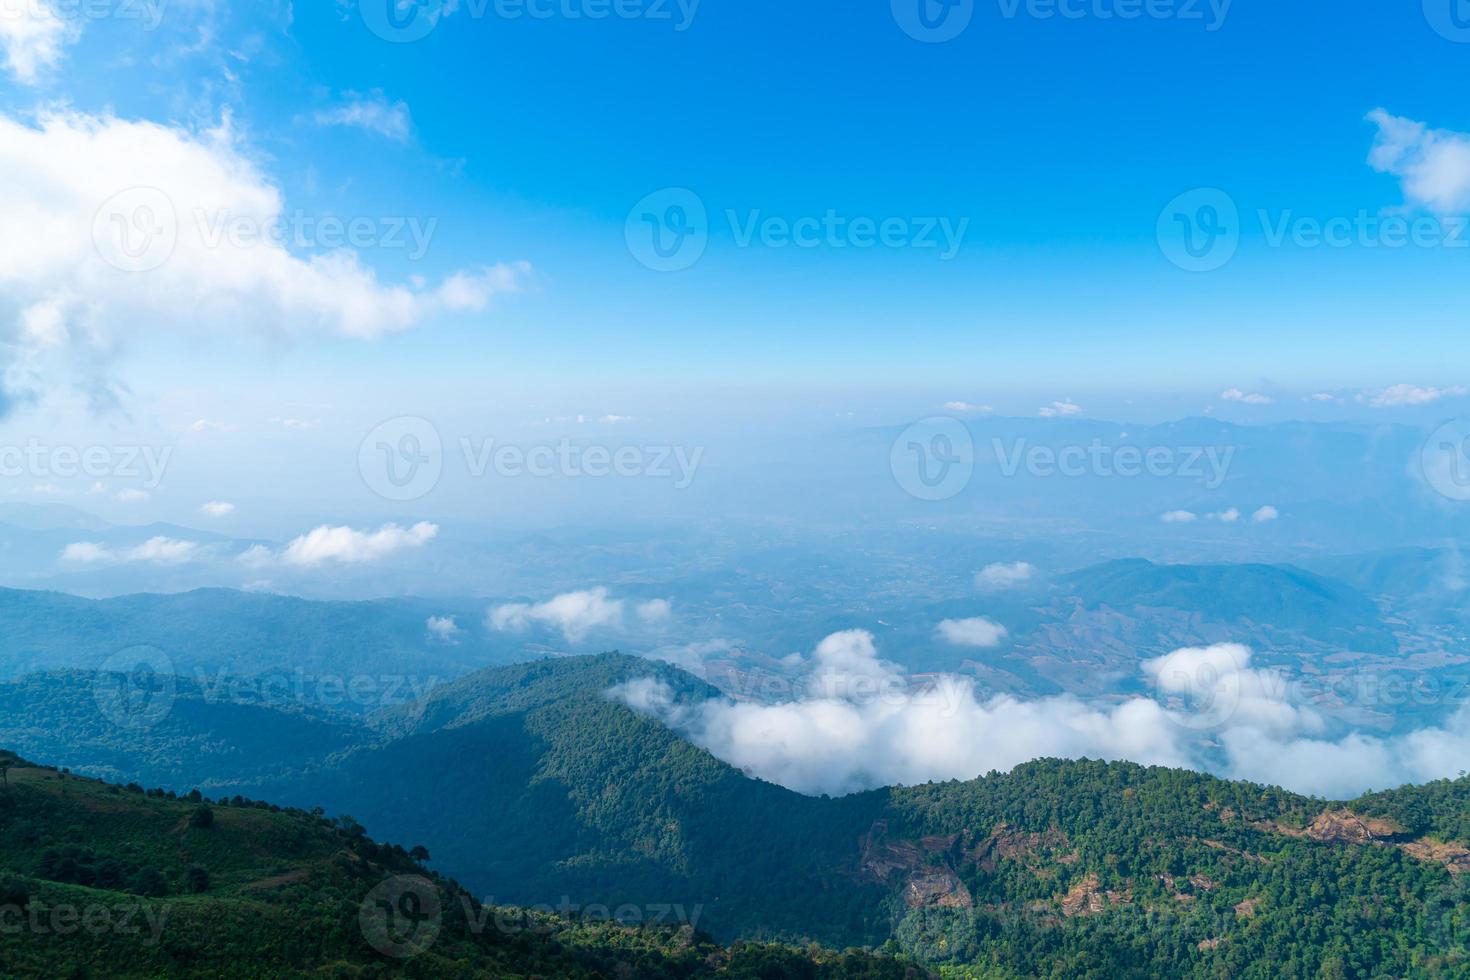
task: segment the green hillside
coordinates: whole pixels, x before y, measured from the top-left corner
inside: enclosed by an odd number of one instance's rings
[[[976,780],[883,790],[836,799],[806,797],[747,776],[607,694],[613,685],[642,676],[664,681],[677,700],[709,697],[707,685],[669,666],[611,654],[494,668],[440,689],[419,705],[384,712],[311,760],[302,748],[289,770],[262,758],[258,775],[214,790],[353,816],[376,835],[427,845],[438,868],[487,902],[521,905],[562,902],[702,909],[699,926],[721,941],[754,940],[897,949],[959,976],[1350,978],[1467,976],[1466,928],[1470,921],[1470,781],[1441,782],[1332,805],[1277,789],[1184,771],[1097,762],[1043,760]],[[190,745],[171,717],[135,736],[154,761]]]
[[[0,962],[1,976],[218,977],[300,976],[753,978],[783,976],[821,978],[919,978],[924,972],[887,957],[746,943],[730,949],[718,947],[693,928],[695,915],[655,926],[656,911],[581,909],[576,916],[479,905],[459,885],[424,870],[401,846],[375,843],[355,823],[243,801],[213,804],[89,780],[0,754]]]

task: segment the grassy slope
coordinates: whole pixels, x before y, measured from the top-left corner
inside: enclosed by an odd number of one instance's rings
[[[429,874],[401,853],[309,814],[243,806],[214,806],[212,827],[192,826],[196,803],[150,795],[14,761],[0,795],[0,906],[7,906],[0,935],[0,976],[314,976],[651,977],[918,977],[922,973],[895,961],[863,954],[789,950],[759,945],[723,950],[689,930],[642,929],[507,911],[501,921],[536,924],[534,929],[471,929],[481,910],[449,880],[433,879],[443,904],[442,927],[431,947],[409,959],[387,959],[369,943],[359,913],[372,888],[393,876]],[[92,869],[111,861],[128,880],[145,868],[161,873],[167,894],[147,899],[132,893],[136,884],[85,885],[47,880],[48,876],[76,877],[54,860],[63,854]],[[208,871],[208,891],[191,894],[190,868]]]

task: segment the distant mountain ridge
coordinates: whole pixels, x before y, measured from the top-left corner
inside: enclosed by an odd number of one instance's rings
[[[423,684],[444,682],[480,667],[515,660],[514,645],[469,628],[447,640],[428,631],[428,618],[448,615],[473,626],[484,614],[483,604],[462,600],[388,599],[348,602],[209,588],[173,594],[140,594],[92,600],[54,592],[0,589],[0,679],[38,670],[98,669],[113,656],[137,647],[155,648],[179,674],[248,676],[260,674],[326,676],[347,680],[359,675],[408,677]]]

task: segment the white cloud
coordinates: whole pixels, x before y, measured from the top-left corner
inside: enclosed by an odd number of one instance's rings
[[[0,46],[4,52],[5,67],[20,82],[33,85],[39,82],[43,72],[57,65],[61,59],[64,45],[75,41],[80,32],[59,15],[53,5],[46,0],[0,0]]]
[[[320,424],[318,420],[305,420],[293,418],[285,418],[277,417],[270,420],[273,422],[287,428],[302,430],[308,430],[316,428]]]
[[[946,642],[957,645],[984,648],[993,648],[998,646],[1007,638],[1008,632],[1004,626],[984,617],[975,617],[958,620],[950,619],[942,621],[937,628],[937,634]]]
[[[277,556],[266,546],[257,544],[251,546],[237,556],[236,560],[250,568],[263,568],[274,563]]]
[[[98,543],[90,542],[76,542],[67,545],[62,551],[60,556],[62,561],[78,563],[91,563],[115,560],[113,552]]]
[[[1337,397],[1331,393],[1319,392],[1306,397],[1308,400],[1325,403],[1338,401]]]
[[[598,588],[562,594],[539,604],[507,604],[492,610],[488,621],[494,630],[524,630],[534,623],[548,624],[561,630],[569,642],[580,642],[591,630],[601,627],[618,627],[622,624],[623,600],[610,599],[607,588]]]
[[[988,565],[975,575],[975,587],[983,591],[999,591],[1017,586],[1031,580],[1035,573],[1034,567],[1027,562],[1016,562],[1012,563],[993,563]]]
[[[236,508],[233,503],[221,501],[210,501],[201,506],[201,512],[207,516],[214,518],[218,518],[227,516],[235,512]]]
[[[1238,521],[1240,517],[1240,511],[1236,508],[1232,507],[1223,511],[1215,513],[1211,513],[1206,516],[1210,519],[1226,523],[1233,523]]]
[[[61,560],[68,563],[79,564],[122,563],[143,562],[157,564],[179,564],[194,560],[200,555],[201,547],[197,542],[175,539],[162,536],[156,536],[130,548],[115,550],[94,542],[77,542],[67,545],[61,553]]]
[[[974,404],[964,401],[951,401],[945,403],[944,408],[949,411],[964,413],[989,413],[993,411],[993,407],[988,405],[980,405]]]
[[[1166,523],[1184,523],[1193,522],[1198,519],[1198,515],[1193,512],[1185,510],[1175,510],[1164,513],[1159,519]]]
[[[1256,510],[1252,515],[1252,520],[1256,523],[1265,523],[1274,521],[1279,518],[1279,511],[1273,506],[1269,505],[1265,505]]]
[[[1068,399],[1056,401],[1039,409],[1039,416],[1049,418],[1054,417],[1075,416],[1081,414],[1082,408]]]
[[[489,610],[486,626],[495,631],[523,631],[534,625],[548,626],[560,630],[568,642],[579,643],[595,630],[621,630],[624,625],[625,601],[611,597],[607,587],[564,593],[537,604],[521,603],[504,604]],[[654,599],[634,604],[634,616],[647,626],[667,621],[672,612],[671,603],[665,599]]]
[[[439,528],[434,523],[420,522],[407,529],[391,522],[374,531],[361,531],[345,526],[320,526],[292,540],[279,557],[286,564],[310,568],[331,561],[352,564],[373,562],[405,549],[422,547],[437,535]]]
[[[805,793],[843,794],[878,786],[972,777],[996,769],[1005,770],[1035,757],[1135,758],[1162,765],[1188,765],[1190,757],[1163,707],[1142,698],[1116,707],[1094,708],[1068,697],[1025,702],[1009,697],[981,698],[967,678],[943,677],[932,687],[914,687],[897,667],[878,658],[870,633],[849,630],[825,638],[815,651],[807,699],[779,704],[738,703],[721,699],[690,705],[678,705],[664,682],[646,679],[619,686],[609,693],[642,711],[661,718],[722,759],[754,775]]]
[[[667,621],[672,616],[672,605],[667,599],[653,599],[636,605],[635,613],[639,619],[646,623],[653,624]]]
[[[522,262],[454,272],[438,285],[385,283],[349,249],[293,253],[271,232],[288,227],[284,196],[232,133],[228,121],[209,131],[65,111],[49,111],[30,124],[0,113],[0,185],[6,188],[6,225],[29,233],[0,235],[0,322],[14,325],[0,340],[12,347],[11,384],[32,391],[45,387],[50,374],[71,371],[103,375],[108,354],[138,331],[270,331],[280,336],[320,330],[363,339],[406,330],[446,313],[483,311],[493,295],[516,290],[530,268]],[[244,237],[229,233],[238,225],[262,234]]]
[[[1359,396],[1359,401],[1366,401],[1371,407],[1380,408],[1412,406],[1427,404],[1449,397],[1458,397],[1467,394],[1467,389],[1462,386],[1452,386],[1440,387],[1405,384],[1397,384],[1378,391],[1363,392]]]
[[[146,491],[134,488],[125,488],[118,491],[114,496],[117,501],[126,503],[145,502],[151,499],[151,495]]]
[[[345,102],[341,105],[317,112],[313,118],[318,125],[354,127],[399,142],[407,142],[412,134],[412,125],[408,106],[402,101],[390,103],[381,91],[375,91],[365,94],[350,92],[344,93]]]
[[[1470,207],[1470,135],[1451,131],[1430,129],[1426,124],[1390,114],[1381,108],[1373,111],[1367,117],[1379,128],[1369,155],[1369,164],[1375,170],[1398,178],[1407,205],[1443,214],[1461,212]]]
[[[1248,393],[1236,388],[1231,388],[1222,392],[1220,396],[1222,400],[1242,403],[1252,405],[1270,405],[1275,400],[1269,396],[1259,393]]]
[[[881,786],[970,778],[1042,757],[1096,758],[1199,769],[1341,799],[1364,791],[1458,774],[1470,752],[1470,709],[1465,709],[1444,725],[1386,739],[1354,732],[1331,738],[1327,718],[1296,702],[1292,683],[1279,671],[1253,667],[1251,650],[1237,643],[1184,649],[1144,662],[1141,671],[1156,693],[1115,704],[1090,704],[1068,695],[1030,700],[982,695],[968,678],[942,676],[920,686],[893,664],[879,660],[870,633],[849,630],[823,639],[813,659],[809,696],[775,705],[718,699],[679,703],[668,685],[651,677],[621,685],[608,692],[636,709],[659,718],[720,758],[753,775],[804,793],[844,794]]]
[[[233,427],[222,421],[200,418],[189,424],[185,429],[191,433],[201,433],[213,431],[221,432],[232,431]]]
[[[426,622],[426,628],[431,637],[442,642],[457,643],[463,631],[457,624],[453,616],[430,616]]]

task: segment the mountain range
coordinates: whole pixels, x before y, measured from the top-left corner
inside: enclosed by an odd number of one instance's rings
[[[108,739],[79,730],[78,718],[99,713],[85,674],[51,675],[8,691],[0,743],[70,761],[71,767],[187,793],[204,770],[202,749],[233,758],[203,795],[263,799],[302,810],[320,807],[381,837],[425,844],[434,865],[488,903],[701,907],[700,927],[721,941],[762,940],[892,949],[961,977],[1077,976],[1347,977],[1464,975],[1470,828],[1470,780],[1447,781],[1331,804],[1269,787],[1178,770],[1089,761],[1042,760],[970,781],[884,789],[836,798],[804,796],[758,780],[720,761],[608,692],[640,679],[665,685],[675,699],[697,701],[714,693],[705,683],[669,665],[613,654],[554,659],[481,671],[369,717],[298,717],[282,726],[279,707],[222,705],[180,687],[161,721]],[[45,733],[15,723],[43,717]]]

